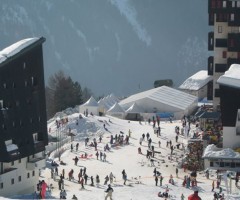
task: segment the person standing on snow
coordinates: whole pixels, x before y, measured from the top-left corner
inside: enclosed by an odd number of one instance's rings
[[[97,187],[99,187],[100,181],[99,175],[96,175],[96,183]]]
[[[110,180],[110,184],[114,183],[113,182],[113,178],[115,178],[115,177],[112,172],[111,172],[109,176]]]
[[[105,198],[105,200],[109,199],[108,198],[109,196],[110,200],[112,200],[112,194],[114,190],[113,189],[109,183],[107,190],[105,191],[107,194]]]
[[[158,176],[155,176],[155,183],[157,187],[158,184]]]
[[[124,183],[124,185],[126,185],[127,175],[124,169],[122,172]]]
[[[196,191],[198,190],[194,191],[194,193],[188,196],[188,200],[202,200],[198,195],[198,191]]]
[[[108,174],[105,178],[104,186],[105,184],[106,186],[109,180]]]

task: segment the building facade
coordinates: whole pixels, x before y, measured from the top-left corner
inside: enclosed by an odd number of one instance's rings
[[[219,85],[216,80],[227,70],[228,70],[231,65],[235,63],[240,64],[240,0],[209,0],[208,3],[209,25],[213,27],[213,31],[208,33],[208,50],[213,52],[213,56],[208,57],[208,75],[213,76],[213,81],[208,83],[208,100],[213,100],[214,111],[220,110],[220,96]]]
[[[39,170],[45,166],[45,147],[48,143],[47,122],[46,111],[45,92],[44,77],[43,60],[42,43],[45,42],[45,38],[29,38],[18,42],[0,51],[0,196],[6,196],[29,193],[36,191],[36,185],[39,179]]]

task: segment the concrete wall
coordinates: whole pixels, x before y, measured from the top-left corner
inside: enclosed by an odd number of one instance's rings
[[[29,193],[32,193],[36,191],[36,184],[38,183],[39,177],[39,168],[35,167],[34,170],[28,170],[26,166],[27,166],[27,157],[26,157],[19,160],[17,160],[12,163],[13,162],[7,163],[2,163],[3,165],[4,173],[0,175],[0,184],[3,183],[3,188],[0,188],[0,195],[4,197],[9,197],[13,195],[17,195]],[[39,160],[39,164],[40,166],[43,161],[45,164],[45,159]],[[37,155],[36,153],[35,158],[40,156],[41,152]],[[38,162],[35,162],[36,166],[38,165]],[[12,180],[14,180],[14,183],[12,183]],[[6,170],[10,170],[11,171],[6,171]],[[30,158],[32,158],[31,155]],[[21,181],[20,179],[21,176]]]
[[[240,135],[236,135],[236,127],[223,127],[223,148],[233,148],[240,147]]]

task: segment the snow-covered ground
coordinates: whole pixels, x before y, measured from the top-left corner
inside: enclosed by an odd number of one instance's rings
[[[112,184],[114,190],[113,195],[113,199],[118,200],[144,200],[149,199],[153,200],[162,198],[158,197],[158,192],[164,192],[167,186],[169,189],[170,199],[180,200],[181,193],[185,195],[185,200],[195,189],[199,189],[199,196],[204,200],[213,199],[213,194],[211,185],[213,180],[216,180],[216,173],[212,173],[209,180],[206,179],[203,172],[199,172],[197,177],[198,183],[197,187],[188,189],[182,186],[183,178],[185,175],[189,175],[190,171],[185,172],[179,167],[178,179],[175,172],[177,165],[177,161],[181,162],[183,153],[183,149],[175,149],[174,152],[173,160],[169,160],[170,148],[166,146],[166,141],[171,140],[175,146],[175,126],[181,127],[180,121],[166,122],[161,122],[161,136],[157,137],[153,130],[152,125],[146,122],[138,123],[140,122],[122,120],[108,116],[104,117],[94,116],[90,116],[79,119],[79,113],[68,115],[68,123],[61,128],[61,138],[64,138],[70,128],[75,135],[73,143],[74,148],[72,153],[70,149],[70,142],[63,145],[64,152],[61,156],[61,160],[67,165],[59,165],[58,170],[60,175],[65,168],[64,187],[67,193],[67,199],[71,199],[74,193],[79,199],[88,200],[101,200],[105,197],[107,185],[104,185],[104,177],[112,172],[116,178]],[[106,163],[96,159],[94,147],[85,146],[84,141],[86,137],[89,137],[89,143],[92,142],[94,137],[98,140],[98,150],[104,152],[103,147],[110,142],[110,136],[123,132],[124,137],[129,134],[129,130],[131,131],[130,144],[111,148],[110,151],[106,151],[107,159]],[[58,184],[59,176],[57,176],[55,181],[51,178],[50,161],[55,160],[58,164],[60,160],[56,157],[56,151],[53,151],[47,160],[47,167],[41,171],[41,175],[40,180],[44,180],[48,185],[53,184],[53,190],[47,193],[47,198],[59,198],[59,193]],[[139,140],[143,133],[149,133],[156,151],[160,152],[155,155],[154,162],[155,166],[151,166],[150,162],[146,157],[147,145],[146,138],[140,146]],[[77,182],[80,169],[86,167],[86,172],[89,177],[93,176],[95,186],[90,186],[90,178],[84,189],[81,189],[81,185]],[[155,186],[155,178],[153,174],[154,167],[163,175],[163,186]],[[51,130],[49,134],[55,137],[58,133],[55,122],[56,118],[49,121],[48,126]],[[240,199],[239,190],[233,186],[232,191],[233,195],[227,199]],[[80,158],[76,167],[73,158],[76,156],[80,157],[84,152],[91,156],[87,159]],[[123,184],[122,173],[123,168],[126,171],[128,180],[126,185]],[[72,168],[74,171],[74,182],[67,179],[68,173]],[[100,180],[100,186],[96,188],[96,183],[95,178],[98,173]],[[179,143],[187,144],[187,139],[180,136]],[[172,173],[175,184],[173,185],[169,184],[169,178]],[[222,180],[221,187],[223,188],[223,192],[227,197],[225,184]],[[21,199],[34,197],[32,195],[14,197]],[[141,147],[143,155],[138,154],[138,147]],[[76,143],[80,143],[78,151],[75,150]],[[53,148],[57,144],[49,143],[49,147]],[[103,139],[99,144],[99,136],[102,135]],[[158,143],[161,140],[161,148]],[[103,129],[105,124],[107,130]],[[220,190],[214,189],[218,192]]]

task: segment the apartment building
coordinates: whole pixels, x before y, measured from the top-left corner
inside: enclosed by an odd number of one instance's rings
[[[208,50],[213,51],[213,55],[208,58],[208,75],[211,75],[213,77],[213,81],[209,82],[208,87],[208,99],[213,101],[214,110],[219,112],[220,108],[220,96],[219,85],[217,81],[220,76],[223,75],[226,70],[228,70],[231,64],[240,64],[240,0],[209,0],[208,3],[209,25],[213,27],[213,31],[208,33]]]
[[[8,197],[14,195],[34,192],[39,179],[39,170],[45,166],[45,147],[48,143],[46,110],[44,78],[43,57],[42,45],[45,41],[45,38],[29,38],[20,41],[0,51],[0,196]]]

